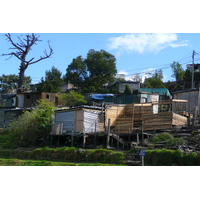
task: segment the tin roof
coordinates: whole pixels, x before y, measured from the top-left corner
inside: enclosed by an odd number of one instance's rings
[[[142,91],[150,93],[156,93],[160,95],[164,95],[171,96],[171,95],[168,89],[166,88],[140,88],[139,91]]]

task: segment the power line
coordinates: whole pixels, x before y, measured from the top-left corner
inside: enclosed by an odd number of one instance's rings
[[[169,64],[165,64],[154,66],[142,68],[131,70],[126,70],[127,72],[129,71],[144,70],[142,69],[146,70],[144,69],[148,70],[143,72],[131,74],[128,76],[132,76],[136,74],[140,74],[138,75],[150,73],[155,71],[164,69],[171,68],[171,63]],[[178,62],[183,61],[179,64],[183,65],[184,64],[191,64],[192,62],[192,53],[190,53],[188,54],[181,59],[176,62]],[[194,62],[200,61],[200,58],[197,59],[196,57],[194,60]],[[150,70],[147,69],[152,68],[156,68],[154,67],[159,67],[159,68]],[[168,66],[166,67],[160,67],[158,66]],[[200,52],[198,53],[197,53],[200,57]],[[189,55],[191,56],[188,56]]]

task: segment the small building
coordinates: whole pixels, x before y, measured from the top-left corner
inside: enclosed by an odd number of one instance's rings
[[[142,92],[146,92],[152,94],[158,94],[159,96],[159,101],[164,100],[172,99],[172,96],[167,88],[140,88],[139,91]]]
[[[160,101],[159,100],[159,95],[157,94],[151,94],[144,92],[138,92],[138,90],[135,94],[127,95],[110,96],[105,96],[104,98],[105,104],[124,104],[139,103],[156,102]]]
[[[55,93],[43,92],[26,92],[22,93],[18,93],[17,96],[18,99],[17,103],[17,107],[24,108],[30,107],[34,106],[37,102],[37,100],[44,99],[55,104],[56,106],[56,100],[57,102],[56,97],[60,94]]]
[[[30,109],[16,108],[0,108],[0,128],[4,128],[8,126],[9,124],[18,119],[19,116],[23,114],[24,111],[30,111]]]
[[[130,88],[132,93],[134,92],[132,91],[136,91],[140,89],[140,82],[127,81],[123,81],[121,82],[116,82],[115,81],[114,86],[116,86],[118,91],[120,92],[118,93],[124,93],[126,86],[127,84]]]
[[[193,64],[195,65],[191,64],[187,64],[186,66],[189,71],[193,72],[193,67],[194,69],[194,71],[200,71],[200,64]]]
[[[1,95],[0,98],[0,107],[10,107],[8,108],[12,107],[16,107],[17,102],[17,98],[16,94],[7,94],[9,95],[5,94],[3,95]]]
[[[99,132],[104,131],[104,116],[101,107],[87,106],[80,106],[80,107],[65,109],[59,109],[55,111],[55,123],[53,124],[62,124],[62,129],[60,134],[80,133],[84,133]],[[53,134],[57,135],[58,134],[52,133]]]
[[[197,89],[191,89],[178,91],[173,93],[173,98],[183,100],[183,99],[188,100],[188,104],[183,104],[179,105],[179,110],[190,112],[195,112],[195,110],[200,110],[200,92],[199,88],[195,88]]]

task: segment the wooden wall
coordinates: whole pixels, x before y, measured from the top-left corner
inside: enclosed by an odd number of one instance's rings
[[[173,108],[181,111],[194,112],[196,107],[197,106],[200,111],[200,92],[197,90],[193,90],[195,91],[191,91],[176,93],[174,95],[174,99],[179,99],[188,100],[188,103],[186,104],[177,104],[175,108]]]
[[[106,121],[110,118],[111,122],[111,126],[114,132],[117,133],[129,133],[138,128],[142,130],[168,129],[172,128],[173,125],[183,125],[187,124],[187,118],[178,114],[171,112],[173,111],[168,111],[155,113],[153,110],[154,104],[148,103],[144,103],[146,104],[128,104],[124,106],[110,106],[106,111]],[[107,122],[106,125],[107,127]]]

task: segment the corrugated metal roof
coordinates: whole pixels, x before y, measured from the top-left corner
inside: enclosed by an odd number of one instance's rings
[[[62,108],[55,110],[56,114],[58,112],[66,112],[78,110],[84,110],[82,109],[89,110],[102,110],[102,107],[96,106],[88,106],[85,105],[76,107],[68,108]]]
[[[160,95],[164,95],[171,96],[171,95],[168,89],[166,88],[140,88],[139,91],[142,91],[150,93],[156,93]]]

